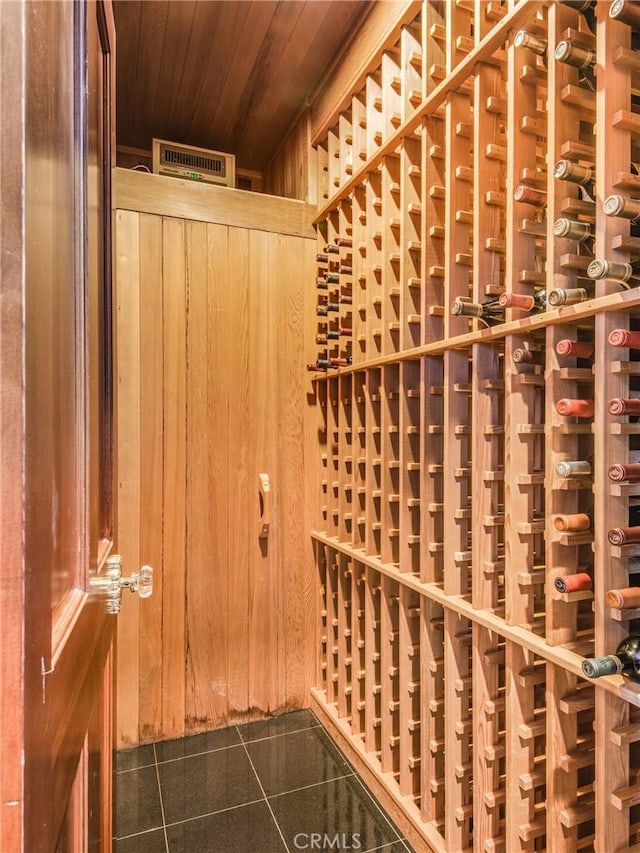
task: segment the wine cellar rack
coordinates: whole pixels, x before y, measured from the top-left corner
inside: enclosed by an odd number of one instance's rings
[[[640,330],[640,280],[589,276],[593,259],[632,264],[640,259],[640,230],[630,216],[611,215],[610,196],[640,200],[640,178],[633,163],[640,160],[640,13],[632,8],[614,19],[610,2],[427,0],[412,5],[414,16],[394,32],[318,144],[317,360],[313,377],[318,424],[317,509],[314,542],[319,594],[318,665],[315,708],[394,807],[416,849],[514,853],[521,851],[628,853],[640,851],[640,684],[618,675],[589,680],[582,671],[583,658],[613,653],[623,637],[640,632],[640,610],[608,607],[606,591],[634,586],[640,545],[611,545],[609,530],[627,526],[640,500],[640,483],[610,480],[609,466],[635,461],[640,438],[638,417],[610,414],[609,400],[640,397],[640,351],[610,343],[613,330]],[[583,184],[562,177],[577,166],[590,176]],[[471,316],[467,306],[490,303],[483,318]]]

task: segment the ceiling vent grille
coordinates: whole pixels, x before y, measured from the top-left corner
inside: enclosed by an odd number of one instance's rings
[[[153,139],[153,173],[201,182],[235,187],[235,157],[229,154],[170,142],[158,139]]]

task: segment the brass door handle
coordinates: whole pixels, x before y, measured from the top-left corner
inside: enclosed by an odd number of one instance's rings
[[[265,473],[258,474],[259,486],[260,509],[259,530],[259,538],[265,538],[268,536],[270,524],[270,486],[269,475]]]

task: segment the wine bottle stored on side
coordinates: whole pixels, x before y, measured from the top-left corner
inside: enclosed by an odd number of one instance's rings
[[[566,305],[576,304],[587,301],[591,298],[590,292],[585,288],[557,288],[550,291],[548,295],[548,305],[551,307],[560,307]]]
[[[519,30],[514,37],[514,46],[518,48],[525,48],[546,59],[548,42],[544,37],[524,30]]]
[[[606,197],[603,206],[603,212],[609,216],[618,216],[633,221],[640,220],[640,199],[633,199],[616,194]]]
[[[556,46],[554,55],[556,60],[565,64],[568,64],[581,70],[590,69],[595,65],[596,59],[595,52],[583,46],[577,44],[569,40],[561,40]]]
[[[503,308],[513,308],[529,312],[536,310],[545,310],[547,306],[546,290],[542,289],[533,295],[506,293],[501,294],[498,301]]]
[[[589,278],[596,280],[607,279],[625,283],[631,279],[640,275],[640,261],[635,261],[631,263],[616,262],[603,259],[594,259],[589,265],[587,269],[587,274]]]
[[[610,414],[619,416],[624,415],[640,415],[640,399],[636,398],[627,399],[623,398],[613,398],[608,403],[608,410]]]
[[[578,573],[557,577],[554,581],[554,585],[557,591],[563,593],[567,593],[592,589],[592,578],[588,573]]]
[[[608,337],[608,341],[611,346],[622,348],[640,349],[640,332],[622,329],[616,329],[611,331]]]
[[[563,532],[583,532],[591,529],[591,519],[589,515],[585,513],[571,513],[569,514],[560,514],[554,517],[554,526],[556,530]]]
[[[635,482],[640,481],[640,463],[628,463],[624,464],[619,463],[609,466],[608,473],[609,479],[615,482],[620,482],[624,481],[631,482]]]
[[[608,606],[618,609],[627,609],[640,607],[640,587],[627,587],[629,588],[614,589],[608,590],[605,595],[605,599]]]
[[[614,655],[585,659],[582,663],[582,671],[588,678],[597,678],[602,676],[623,673],[640,679],[640,636],[633,635],[628,637],[619,644]]]
[[[569,479],[577,477],[591,476],[592,470],[590,462],[585,460],[576,460],[572,461],[563,461],[558,463],[555,470],[558,476],[564,479]]]
[[[544,357],[541,352],[523,347],[518,347],[512,351],[512,359],[515,364],[544,364]]]
[[[330,313],[339,311],[339,303],[328,302],[328,303],[322,305],[318,305],[316,309],[316,314],[319,316],[326,316]]]
[[[577,184],[580,190],[580,196],[583,201],[589,201],[595,204],[595,174],[592,168],[578,164],[566,159],[563,159],[556,162],[553,172],[554,178],[572,183]]]
[[[609,14],[610,18],[626,24],[635,29],[640,30],[640,4],[635,0],[613,0],[609,8]]]
[[[502,322],[504,321],[504,310],[500,304],[499,300],[493,300],[483,303],[477,303],[463,297],[456,297],[451,307],[451,314],[455,316],[463,316],[480,319],[488,324]]]
[[[589,359],[593,357],[595,352],[595,345],[590,342],[584,342],[567,339],[562,339],[556,343],[556,351],[558,355],[569,357],[574,357],[584,359]]]
[[[537,189],[523,184],[517,186],[514,192],[514,200],[523,203],[529,204],[541,208],[546,207],[547,201],[547,195],[546,191]]]
[[[556,401],[556,410],[560,415],[568,417],[574,417],[593,418],[594,414],[594,404],[593,400],[564,398]]]
[[[553,228],[554,236],[575,240],[583,244],[587,245],[594,240],[594,235],[591,223],[582,222],[563,217],[555,220]]]
[[[621,546],[627,544],[640,542],[640,527],[627,527],[625,528],[612,528],[607,532],[608,540],[612,545]]]

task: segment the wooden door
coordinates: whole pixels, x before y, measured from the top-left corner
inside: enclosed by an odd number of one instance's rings
[[[1,641],[10,643],[11,658],[4,654],[0,686],[12,707],[0,717],[3,810],[0,825],[0,850],[75,852],[111,849],[111,663],[114,620],[89,593],[91,577],[99,572],[112,546],[114,524],[112,508],[111,279],[111,176],[114,31],[111,6],[101,1],[83,3],[32,2],[1,5],[0,26],[3,54],[2,109],[14,109],[11,121],[22,128],[23,138],[2,124],[3,157],[13,155],[14,178],[3,171],[1,179],[3,232],[11,237],[11,258],[3,254],[1,311],[2,447],[2,611]],[[25,105],[21,124],[19,104]]]
[[[148,603],[132,600],[118,621],[118,745],[122,747],[191,734],[306,706],[313,670],[313,602],[309,595],[312,552],[303,532],[306,391],[310,386],[305,367],[305,301],[316,297],[308,287],[316,250],[305,204],[225,188],[194,185],[159,176],[117,169],[117,301],[119,458],[122,463],[118,480],[118,549],[128,563],[152,563],[156,572],[155,596]],[[266,538],[259,538],[261,514],[258,474],[270,477],[270,528]]]

